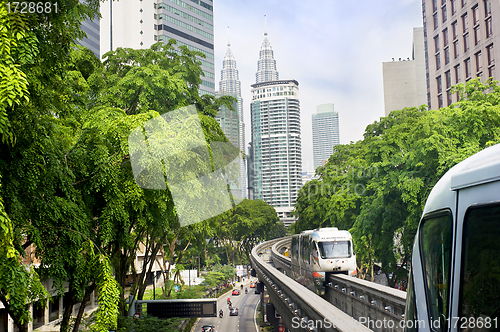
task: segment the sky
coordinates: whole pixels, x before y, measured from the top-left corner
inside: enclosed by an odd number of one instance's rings
[[[333,103],[335,111],[339,113],[340,143],[345,144],[362,139],[366,126],[380,119],[384,114],[382,63],[412,56],[412,40],[413,28],[422,26],[421,0],[363,0],[355,1],[333,0],[215,0],[214,5],[214,27],[216,90],[218,90],[223,60],[229,40],[239,73],[244,107],[244,120],[246,128],[245,142],[247,147],[250,140],[250,93],[257,69],[257,63],[266,28],[277,65],[280,79],[296,79],[299,83],[299,95],[301,114],[302,163],[304,171],[313,171],[312,134],[311,115],[316,113],[319,104]]]

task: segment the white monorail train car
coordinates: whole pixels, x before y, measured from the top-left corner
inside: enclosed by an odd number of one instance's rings
[[[427,200],[414,242],[407,296],[405,319],[405,331],[424,331],[447,332],[464,331],[471,332],[500,330],[500,144],[483,150],[453,167],[436,183]]]
[[[349,274],[356,269],[356,258],[351,234],[347,231],[331,227],[305,231],[292,237],[291,252],[290,256],[292,268],[293,278],[300,283],[320,295],[324,295],[325,291],[325,282],[327,273],[342,273]]]

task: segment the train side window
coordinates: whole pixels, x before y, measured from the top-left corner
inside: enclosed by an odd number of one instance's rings
[[[500,205],[490,205],[486,206],[470,208],[465,215],[462,245],[462,269],[459,301],[460,305],[457,325],[460,330],[472,331],[487,330],[491,331],[500,329]]]
[[[421,227],[420,244],[421,257],[424,268],[424,280],[428,310],[430,319],[429,325],[435,331],[445,331],[447,327],[447,322],[449,303],[449,293],[451,262],[452,234],[453,227],[451,213],[447,212],[443,212],[423,220],[423,226]]]
[[[416,301],[414,289],[412,272],[410,270],[409,275],[407,294],[407,299],[405,311],[405,319],[404,332],[414,332],[418,331],[419,323],[418,325],[416,306]]]

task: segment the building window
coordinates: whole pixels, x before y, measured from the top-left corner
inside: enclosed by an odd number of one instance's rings
[[[436,70],[439,70],[441,67],[440,59],[440,55],[438,52],[435,56],[436,66]]]
[[[491,37],[493,33],[492,32],[492,18],[490,17],[485,20],[486,30],[486,38],[487,38]]]
[[[466,5],[467,3],[467,1],[466,0],[461,0],[461,5],[463,9]]]
[[[484,0],[485,17],[489,17],[487,16],[491,15],[491,0]]]
[[[475,45],[478,45],[480,41],[480,27],[478,24],[475,28],[474,26],[474,39]]]
[[[471,69],[470,58],[469,58],[464,61],[465,73],[465,80],[468,81],[471,77]]]
[[[463,36],[464,44],[464,52],[467,52],[469,48],[469,34],[467,33]]]
[[[453,44],[454,52],[454,57],[455,59],[458,58],[459,54],[459,44],[457,39],[456,42],[455,40]]]
[[[447,106],[450,106],[452,103],[452,98],[451,89],[446,92],[447,96]]]
[[[476,73],[478,73],[482,72],[482,65],[481,56],[481,52],[479,52],[475,54],[475,61],[476,69]]]
[[[456,0],[452,0],[450,1],[451,7],[451,15],[454,15],[456,12]]]
[[[468,23],[467,14],[466,14],[462,16],[462,21],[463,33],[466,33],[468,30]]]
[[[433,12],[436,12],[437,10],[437,0],[433,0],[432,2],[433,8]]]
[[[489,77],[494,77],[494,66],[488,68],[488,73]]]
[[[444,47],[448,46],[448,29],[444,29],[442,33],[443,35],[443,45]]]
[[[437,96],[438,100],[438,109],[439,109],[443,107],[443,101],[442,94],[441,94]]]
[[[455,77],[455,84],[458,84],[460,81],[460,65],[458,65],[454,67]],[[457,91],[456,96],[457,103],[459,100],[459,94]]]
[[[446,47],[444,50],[445,65],[446,65],[450,62],[449,47]]]
[[[451,73],[450,71],[446,71],[445,73],[446,89],[450,89],[451,87]]]
[[[447,18],[447,11],[446,6],[445,4],[442,8],[442,21],[443,23],[446,22]]]
[[[460,81],[460,65],[458,65],[454,67],[455,73],[455,84],[458,84]]]
[[[473,25],[479,24],[479,9],[477,4],[476,6],[472,8]]]
[[[434,30],[438,28],[438,17],[437,13],[434,13],[433,16]]]
[[[457,21],[454,21],[452,24],[452,36],[453,40],[457,39],[458,38]]]
[[[435,53],[439,52],[440,47],[439,44],[439,35],[436,35],[434,38]]]
[[[438,94],[442,93],[442,83],[441,76],[439,76],[436,78],[437,88],[437,92]]]
[[[487,55],[487,62],[488,66],[489,66],[493,65],[495,61],[494,58],[493,48],[493,44],[490,45],[486,47]]]

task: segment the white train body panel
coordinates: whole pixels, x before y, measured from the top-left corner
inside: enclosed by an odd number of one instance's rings
[[[427,200],[414,242],[410,278],[408,289],[405,318],[407,331],[428,331],[443,332],[466,331],[471,332],[500,330],[500,145],[495,145],[476,154],[453,167],[440,179],[431,192]]]

